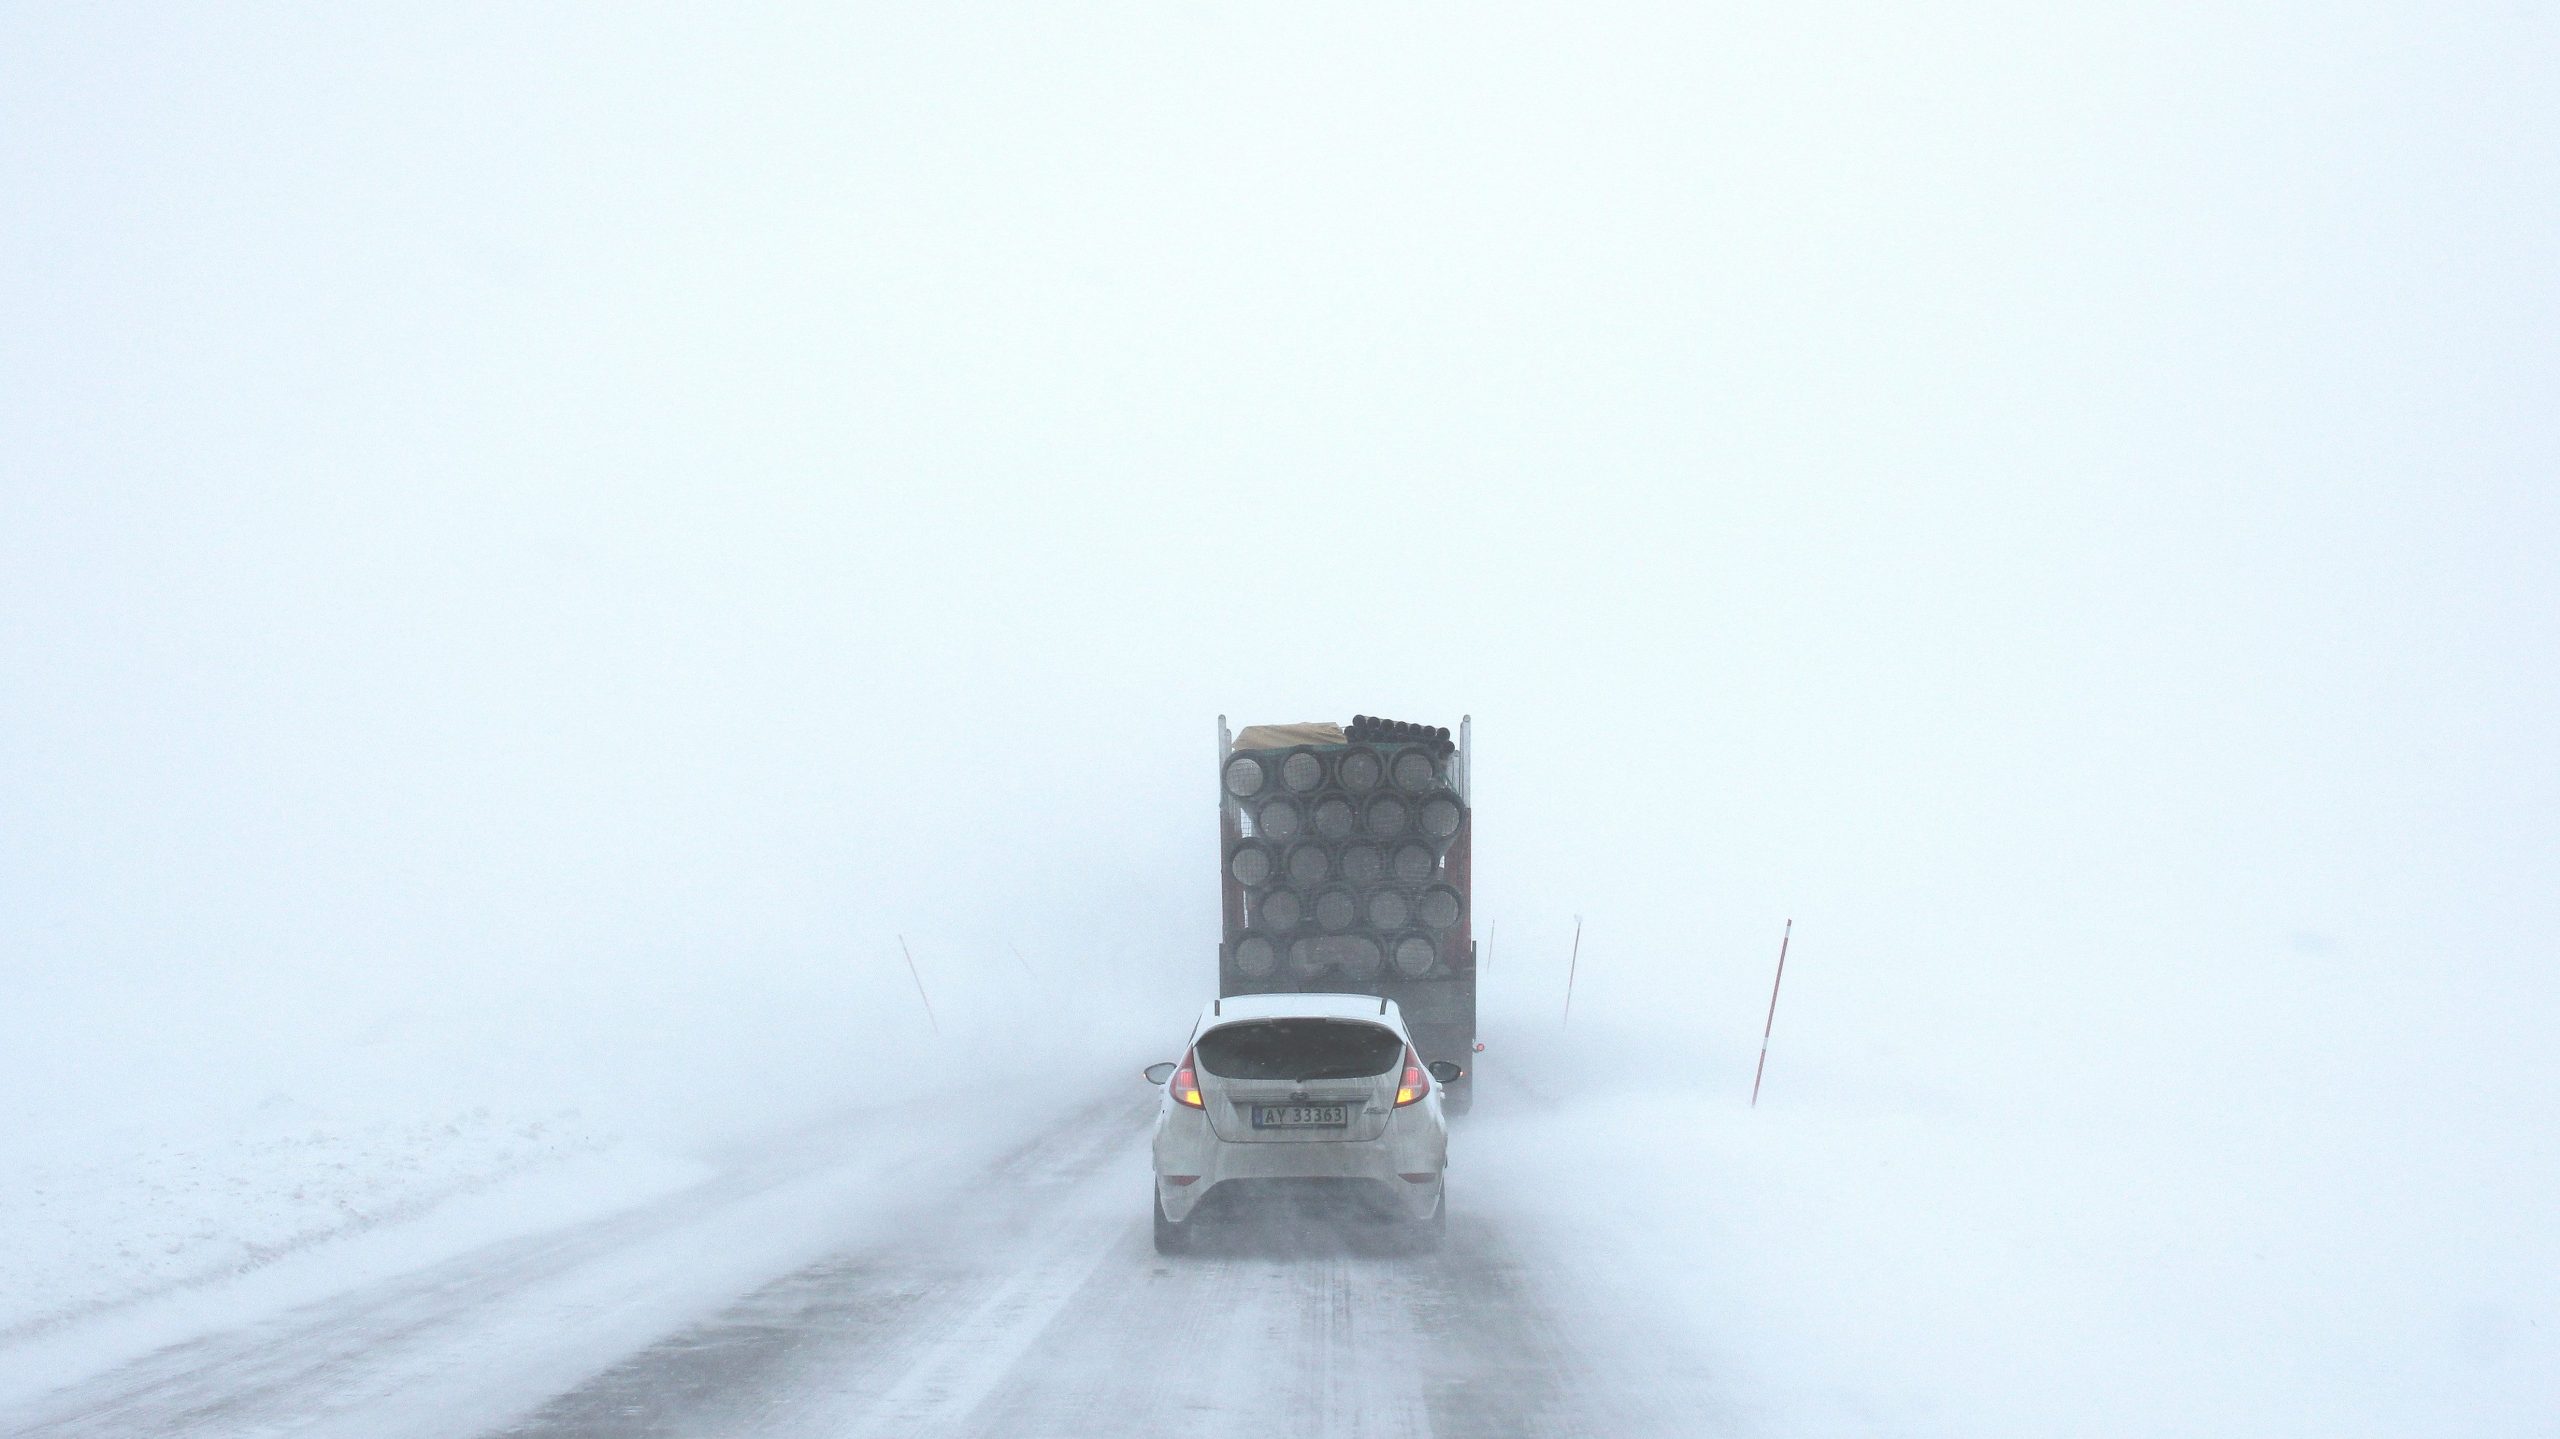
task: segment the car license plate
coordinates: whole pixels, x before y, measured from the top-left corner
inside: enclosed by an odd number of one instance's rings
[[[1316,1104],[1257,1105],[1254,1109],[1253,1123],[1255,1128],[1292,1128],[1347,1127],[1349,1120],[1349,1106],[1343,1103]]]

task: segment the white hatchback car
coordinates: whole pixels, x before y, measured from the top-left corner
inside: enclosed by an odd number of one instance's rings
[[[1181,1060],[1151,1065],[1144,1076],[1165,1091],[1154,1135],[1154,1231],[1157,1250],[1168,1253],[1187,1248],[1198,1212],[1214,1195],[1226,1203],[1261,1192],[1319,1193],[1404,1224],[1421,1243],[1434,1242],[1445,1227],[1446,1121],[1438,1088],[1463,1072],[1447,1060],[1424,1065],[1395,1005],[1377,996],[1349,994],[1264,994],[1226,997],[1203,1009]]]

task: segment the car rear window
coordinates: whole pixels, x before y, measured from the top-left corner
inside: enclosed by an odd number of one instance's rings
[[[1211,1030],[1197,1041],[1199,1065],[1214,1075],[1231,1079],[1304,1081],[1313,1079],[1373,1076],[1388,1071],[1402,1057],[1403,1043],[1391,1030],[1359,1021],[1306,1018],[1284,1018],[1231,1024]]]

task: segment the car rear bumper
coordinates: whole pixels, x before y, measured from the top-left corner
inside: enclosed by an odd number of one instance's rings
[[[1222,1222],[1229,1217],[1248,1224],[1322,1228],[1341,1226],[1427,1220],[1440,1201],[1444,1182],[1438,1176],[1419,1184],[1396,1180],[1306,1177],[1230,1178],[1211,1186],[1204,1180],[1179,1217],[1168,1211],[1178,1224]]]
[[[1219,1140],[1196,1115],[1172,1116],[1157,1132],[1154,1148],[1158,1195],[1167,1218],[1180,1223],[1219,1186],[1286,1189],[1285,1181],[1365,1181],[1376,1202],[1409,1219],[1428,1219],[1439,1203],[1446,1152],[1445,1133],[1428,1113],[1398,1114],[1383,1136],[1367,1141],[1255,1143]],[[1186,1184],[1166,1176],[1198,1176]],[[1419,1182],[1403,1177],[1416,1174],[1429,1176]]]

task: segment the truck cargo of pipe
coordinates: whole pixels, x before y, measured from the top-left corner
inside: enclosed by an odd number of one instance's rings
[[[1316,724],[1248,727],[1221,758],[1222,826],[1226,833],[1226,879],[1239,891],[1221,953],[1232,975],[1268,987],[1283,971],[1297,984],[1371,982],[1389,972],[1405,980],[1472,970],[1459,949],[1468,898],[1448,859],[1471,817],[1450,771],[1458,748],[1445,729],[1360,715],[1347,730]]]

